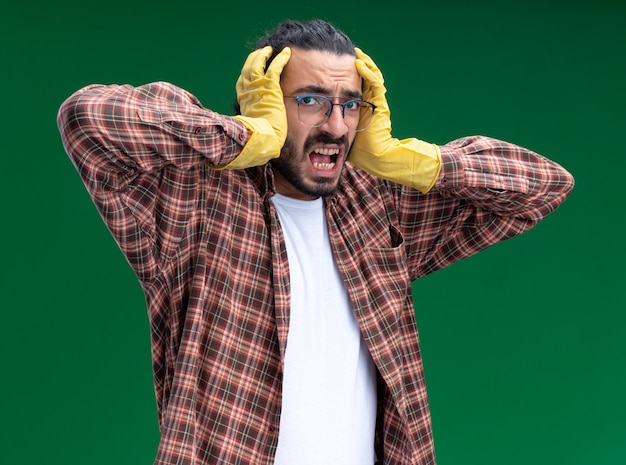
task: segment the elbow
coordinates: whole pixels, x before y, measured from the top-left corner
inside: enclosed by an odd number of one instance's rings
[[[63,145],[67,153],[71,156],[76,142],[78,138],[78,134],[83,131],[83,127],[86,123],[86,117],[87,113],[81,101],[80,97],[81,91],[78,91],[65,100],[60,107],[57,116],[57,125]]]
[[[575,180],[572,174],[565,170],[564,171],[563,182],[565,197],[569,196],[569,195],[572,191],[575,185]]]
[[[74,153],[83,140],[96,136],[95,125],[93,119],[93,89],[98,93],[98,88],[105,87],[101,85],[90,85],[75,92],[62,103],[57,114],[57,125],[62,141],[64,148],[70,157],[74,159]]]
[[[558,176],[554,177],[550,185],[550,189],[544,190],[544,192],[537,197],[536,205],[528,219],[535,223],[538,223],[550,214],[562,206],[573,190],[575,183],[574,177],[569,172],[562,168],[560,168]]]
[[[558,173],[554,176],[551,184],[553,194],[556,199],[555,203],[558,208],[570,195],[575,185],[575,180],[572,174],[558,164]]]

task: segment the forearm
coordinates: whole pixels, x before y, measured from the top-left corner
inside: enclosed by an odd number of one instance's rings
[[[522,218],[535,224],[560,206],[570,193],[574,185],[574,180],[571,174],[558,164],[532,151],[510,143],[482,136],[474,136],[456,140],[440,147],[442,159],[442,169],[433,190],[443,196],[461,199],[483,210],[487,210],[497,215]]]
[[[531,228],[562,204],[572,190],[574,183],[572,176],[559,165],[531,151],[506,142],[479,136],[474,136],[453,141],[440,147],[442,167],[434,187],[424,196],[413,189],[401,188],[400,219],[409,257],[411,278],[416,279],[457,262],[495,244],[523,233]]]
[[[205,163],[214,168],[224,167],[236,159],[252,135],[241,121],[204,109],[196,98],[182,89],[167,83],[155,83],[139,87],[126,86],[89,86],[80,90],[67,99],[60,108],[57,121],[65,149],[84,179],[107,179],[109,188],[120,189],[135,175],[161,170],[165,166],[173,166],[180,169],[191,169]]]

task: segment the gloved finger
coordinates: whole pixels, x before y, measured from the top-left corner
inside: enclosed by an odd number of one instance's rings
[[[266,74],[268,78],[274,80],[278,81],[283,70],[290,58],[291,53],[291,49],[289,47],[285,47],[281,52],[277,54],[270,64],[267,70]]]
[[[265,74],[265,65],[272,52],[272,46],[267,46],[265,47],[251,52],[246,59],[236,85],[237,92],[243,91],[245,85],[261,77]]]
[[[372,74],[370,75],[375,76],[375,79],[368,79],[373,80],[380,81],[380,85],[384,83],[384,79],[382,74],[380,70],[373,60],[359,48],[355,47],[355,51],[357,55],[357,61],[363,63]]]
[[[364,53],[360,49],[356,48],[357,58],[355,61],[355,65],[359,74],[363,80],[363,98],[366,100],[377,100],[377,97],[385,94],[386,90],[382,74],[371,58]],[[375,104],[380,105],[380,102],[376,101]]]
[[[364,81],[369,85],[375,84],[377,80],[376,75],[367,65],[367,64],[360,59],[355,60],[355,65],[359,74]]]
[[[367,64],[360,59],[356,59],[355,64],[358,72],[364,81],[363,88],[363,96],[364,100],[373,99],[378,96],[387,93],[383,83]]]

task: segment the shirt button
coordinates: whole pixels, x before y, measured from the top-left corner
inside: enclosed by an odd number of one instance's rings
[[[243,141],[245,139],[245,135],[242,133],[240,133],[239,136],[238,135],[240,141]]]
[[[203,128],[201,127],[197,127],[194,129],[194,133],[196,134],[200,134],[203,133]]]

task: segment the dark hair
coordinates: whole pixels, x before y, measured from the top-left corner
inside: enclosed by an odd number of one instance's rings
[[[262,48],[266,46],[272,46],[274,52],[268,61],[268,64],[284,47],[294,47],[306,50],[314,50],[330,52],[339,55],[348,54],[356,57],[354,45],[348,36],[331,24],[325,21],[317,19],[302,21],[287,20],[283,22],[273,31],[258,40],[257,44],[257,48]]]
[[[286,20],[279,24],[276,28],[259,39],[256,44],[256,48],[259,49],[269,45],[274,50],[267,63],[268,66],[278,53],[286,47],[292,47],[307,50],[313,50],[329,52],[339,55],[349,54],[356,57],[355,46],[346,34],[328,22],[318,19],[304,21]],[[240,106],[236,103],[232,106],[236,114],[240,113]]]

